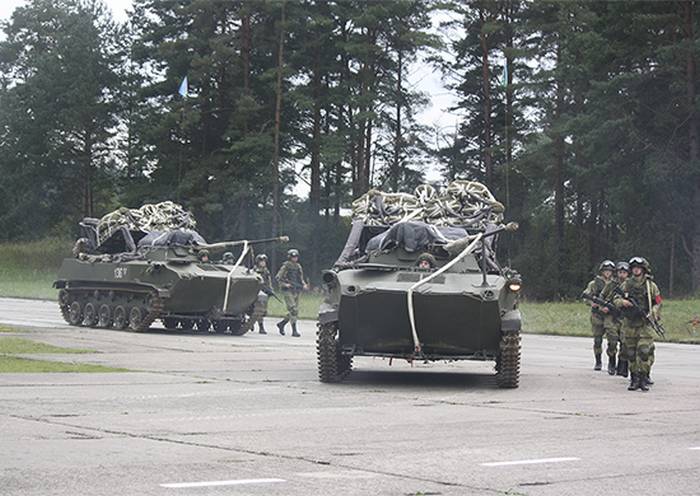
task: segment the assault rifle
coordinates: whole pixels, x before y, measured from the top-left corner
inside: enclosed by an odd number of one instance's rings
[[[609,315],[616,317],[620,316],[620,311],[613,303],[609,301],[593,295],[590,295],[584,292],[581,296],[582,299],[587,300],[601,307],[607,308],[609,311]]]
[[[285,287],[282,289],[300,292],[304,291],[306,287],[304,283],[292,282],[287,282]]]
[[[662,324],[651,317],[651,315],[645,312],[637,300],[633,297],[625,294],[619,286],[612,291],[616,294],[628,301],[633,305],[630,308],[634,311],[635,315],[641,317],[659,336],[664,337],[665,335],[665,330]]]
[[[271,287],[264,287],[260,290],[268,296],[273,298],[280,302],[280,303],[284,303],[274,292]]]

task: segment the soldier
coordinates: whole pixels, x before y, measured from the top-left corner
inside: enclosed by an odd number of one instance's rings
[[[652,279],[648,262],[643,257],[634,257],[628,262],[633,275],[625,281],[620,289],[622,294],[618,294],[614,300],[617,307],[622,309],[624,317],[623,332],[625,339],[631,379],[628,390],[637,390],[648,391],[649,384],[648,380],[652,363],[652,356],[654,343],[653,338],[654,331],[647,323],[644,318],[634,307],[635,302],[643,313],[658,321],[660,314],[661,296],[657,286]]]
[[[303,269],[299,261],[299,251],[291,248],[288,252],[288,260],[283,263],[276,276],[279,286],[282,291],[287,309],[287,316],[277,324],[280,334],[285,336],[285,327],[288,322],[292,324],[292,337],[300,337],[297,328],[297,323],[299,300],[300,295],[303,290],[307,288],[304,278]]]
[[[423,253],[418,257],[416,266],[417,265],[419,269],[428,270],[433,269],[436,264],[436,259],[432,254],[428,253]]]
[[[594,351],[595,361],[594,370],[598,371],[602,369],[602,341],[605,334],[604,319],[609,310],[604,307],[600,307],[591,301],[591,318],[592,332],[594,340]],[[602,291],[610,280],[615,269],[615,263],[609,260],[605,260],[599,265],[598,274],[594,279],[589,282],[583,294],[594,297],[600,297]]]
[[[258,298],[254,305],[252,318],[253,322],[251,329],[252,330],[257,321],[259,328],[259,334],[267,334],[267,333],[264,327],[264,318],[267,314],[268,299],[269,299],[268,293],[272,291],[272,283],[271,274],[267,266],[268,257],[264,254],[258,254],[255,258],[255,265],[254,269],[256,273],[260,275],[263,281],[263,289],[258,294]]]
[[[603,326],[607,342],[608,367],[607,370],[610,375],[616,375],[618,367],[618,343],[620,343],[620,350],[622,349],[620,337],[620,329],[621,325],[619,312],[613,308],[605,307],[599,308],[603,313]],[[620,283],[616,277],[617,269],[617,265],[615,265],[615,276],[610,278],[606,283],[599,297],[612,305],[615,290],[619,287]],[[622,351],[620,351],[620,363],[623,361]]]
[[[627,349],[626,348],[622,323],[622,317],[620,314],[616,320],[620,344],[620,350],[618,364],[616,374],[619,376],[627,377],[628,373]],[[629,274],[629,265],[626,261],[621,261],[616,264],[617,274],[617,287],[621,287],[628,278]],[[612,293],[613,300],[615,295]]]

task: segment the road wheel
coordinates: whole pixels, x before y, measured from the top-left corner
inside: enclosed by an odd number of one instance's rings
[[[101,328],[109,328],[112,323],[112,313],[109,305],[105,303],[100,305],[98,312],[98,317],[97,326]]]
[[[519,384],[520,362],[521,350],[519,333],[507,333],[502,336],[500,344],[500,354],[497,361],[497,372],[496,377],[499,388],[517,388]]]
[[[181,319],[180,321],[180,325],[182,329],[186,331],[190,331],[193,329],[194,325],[194,320],[192,319]]]
[[[116,329],[122,330],[126,328],[128,323],[128,317],[126,309],[123,305],[117,305],[114,309],[112,326]]]
[[[337,323],[319,325],[319,329],[317,333],[317,352],[318,374],[320,381],[326,383],[334,383],[342,381],[350,372],[352,368],[352,357],[342,355],[339,347],[338,338]]]
[[[84,306],[83,313],[83,324],[88,327],[93,327],[97,324],[98,318],[97,311],[93,302],[89,302]]]
[[[74,301],[70,304],[68,314],[69,322],[71,325],[78,326],[82,324],[83,320],[83,310],[81,305],[79,301]]]
[[[133,306],[129,312],[129,329],[133,331],[141,331],[142,329],[143,320],[145,312],[138,306]]]
[[[247,333],[249,329],[245,326],[243,321],[236,319],[229,321],[229,327],[231,334],[237,336],[241,336]]]
[[[168,330],[174,330],[177,328],[178,324],[178,319],[171,317],[165,317],[161,319],[163,326]]]
[[[195,324],[197,331],[202,332],[206,332],[210,329],[211,324],[209,320],[204,318],[199,318],[195,323]]]
[[[214,331],[218,334],[223,334],[227,329],[228,325],[228,321],[223,319],[221,320],[214,320],[213,319],[212,324]]]

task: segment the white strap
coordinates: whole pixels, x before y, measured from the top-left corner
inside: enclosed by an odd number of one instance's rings
[[[430,281],[439,275],[448,270],[468,254],[472,252],[483,236],[483,233],[479,233],[469,245],[453,259],[438,270],[431,274],[427,277],[422,279],[410,287],[407,292],[408,311],[414,345],[415,353],[421,353],[421,346],[415,323],[415,318],[413,300],[413,294],[414,290]]]
[[[241,254],[239,258],[227,276],[227,280],[224,300],[222,312],[226,313],[228,309],[229,294],[231,285],[231,280],[235,271],[239,266],[242,262],[247,254],[249,249],[249,244],[248,240],[243,240],[243,248]]]

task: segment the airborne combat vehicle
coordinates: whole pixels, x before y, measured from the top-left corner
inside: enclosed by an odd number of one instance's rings
[[[452,183],[442,195],[426,185],[418,188],[415,195],[391,194],[371,191],[354,203],[354,219],[346,245],[333,268],[323,273],[324,299],[319,312],[317,351],[319,377],[322,382],[339,382],[350,372],[354,356],[368,356],[415,361],[493,360],[496,364],[496,379],[500,388],[516,388],[519,382],[521,317],[518,304],[522,282],[518,272],[500,266],[495,257],[497,236],[501,233],[518,229],[515,223],[503,224],[503,208],[480,183],[460,181]]]
[[[249,315],[263,285],[260,277],[242,263],[253,255],[252,248],[255,243],[285,241],[286,237],[253,241],[232,241],[209,244],[195,231],[193,218],[178,205],[165,202],[132,210],[121,209],[100,219],[86,218],[80,224],[82,236],[76,243],[73,258],[64,259],[54,286],[59,289],[59,306],[64,319],[71,325],[103,328],[128,329],[135,331],[145,331],[159,318],[167,330],[175,329],[224,332],[242,336],[250,329]],[[241,252],[236,261],[229,252],[220,262],[212,262],[210,258],[214,253],[241,246]]]

